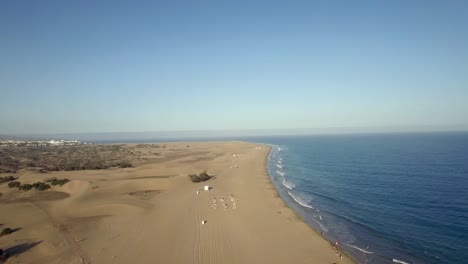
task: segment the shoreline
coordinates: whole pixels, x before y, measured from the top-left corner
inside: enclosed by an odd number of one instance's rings
[[[304,217],[294,210],[281,196],[278,189],[279,188],[274,182],[272,177],[273,177],[270,173],[269,167],[271,156],[273,152],[273,147],[276,145],[265,144],[263,144],[269,148],[269,151],[264,164],[265,168],[265,172],[267,176],[270,181],[270,184],[274,187],[278,197],[284,204],[287,207],[305,224],[315,233],[315,235],[319,237],[330,244],[330,247],[334,250],[338,251],[343,255],[349,258],[352,262],[352,263],[357,264],[359,263],[355,258],[346,251],[343,249],[339,248],[337,249],[332,246],[334,242],[329,240],[325,237],[317,230],[312,226],[308,224]],[[251,143],[258,144],[254,142],[253,142]]]

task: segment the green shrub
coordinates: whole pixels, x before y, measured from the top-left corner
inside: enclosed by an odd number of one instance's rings
[[[5,228],[1,231],[0,236],[3,236],[8,235],[14,232],[11,228]]]
[[[58,185],[62,186],[70,181],[67,179],[56,179],[55,177],[55,180],[50,181],[50,184],[54,186]]]
[[[49,178],[45,180],[45,182],[50,183],[58,180],[57,179],[56,177],[51,177],[53,178]]]
[[[189,175],[189,179],[190,178],[192,182],[201,182],[206,181],[212,178],[214,176],[211,176],[205,171],[197,175],[195,174]]]
[[[9,182],[8,185],[9,188],[16,188],[20,186],[20,182],[16,181],[11,181],[13,182]]]
[[[29,184],[23,184],[24,185],[20,185],[18,188],[19,190],[28,191],[32,189],[33,187],[33,185]]]
[[[50,189],[50,185],[46,183],[41,182],[37,182],[32,185],[35,189],[39,191],[43,191],[49,189]]]
[[[117,165],[121,168],[130,168],[134,166],[129,162],[127,161],[122,161]]]
[[[0,177],[0,183],[10,182],[16,180],[17,178],[13,176],[6,176],[4,177]]]

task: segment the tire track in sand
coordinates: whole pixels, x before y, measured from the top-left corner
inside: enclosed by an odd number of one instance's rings
[[[218,212],[225,215],[221,217],[214,217],[219,223],[214,220],[210,220],[204,225],[201,224],[200,211],[196,210],[194,221],[195,235],[193,249],[193,258],[189,263],[205,264],[234,263],[240,263],[239,258],[239,246],[235,237],[231,235],[232,230],[226,225],[228,221],[223,221],[223,217],[229,217],[229,214],[226,214],[227,212],[222,211]]]

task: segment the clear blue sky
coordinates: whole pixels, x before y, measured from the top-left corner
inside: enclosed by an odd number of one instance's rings
[[[0,134],[106,132],[180,130],[307,129],[384,127],[393,128],[468,129],[468,1],[273,1],[168,1],[161,3],[153,1],[29,1],[5,0],[0,2]]]

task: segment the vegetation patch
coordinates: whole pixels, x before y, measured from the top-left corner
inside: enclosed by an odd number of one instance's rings
[[[118,165],[119,168],[132,168],[133,166],[130,162],[126,161],[121,161]]]
[[[45,181],[48,183],[49,183],[53,186],[59,185],[62,186],[70,181],[71,180],[65,179],[58,179],[55,177],[51,178],[50,178]]]
[[[41,182],[37,182],[32,185],[36,190],[41,191],[42,191],[50,189],[50,185],[46,183]]]
[[[32,189],[33,187],[33,185],[29,184],[25,184],[21,185],[17,188],[20,190],[24,191],[28,191]]]
[[[206,181],[212,178],[213,176],[210,175],[205,171],[201,173],[197,175],[198,174],[193,174],[189,175],[189,179],[190,178],[192,182],[201,182]]]
[[[47,190],[51,188],[51,184],[53,186],[59,185],[62,186],[70,181],[71,180],[65,179],[58,179],[55,177],[47,179],[45,182],[37,182],[33,184],[22,184],[18,181],[12,181],[7,184],[11,188],[17,188],[20,190],[24,191],[28,191],[34,188],[34,189],[39,191],[43,191]]]
[[[0,184],[8,182],[14,181],[19,178],[12,176],[6,176],[4,177],[0,177]]]
[[[0,173],[15,173],[23,169],[28,169],[46,173],[51,171],[97,170],[115,167],[126,168],[133,167],[130,161],[134,155],[129,147],[122,145],[76,145],[74,146],[9,146],[0,148]]]
[[[136,147],[139,148],[161,148],[161,146],[157,144],[137,144]]]
[[[14,230],[10,228],[5,228],[1,231],[0,236],[3,236],[8,235],[14,232]]]
[[[8,185],[9,188],[18,188],[20,186],[20,182],[16,181],[11,181],[13,182],[9,182]]]

